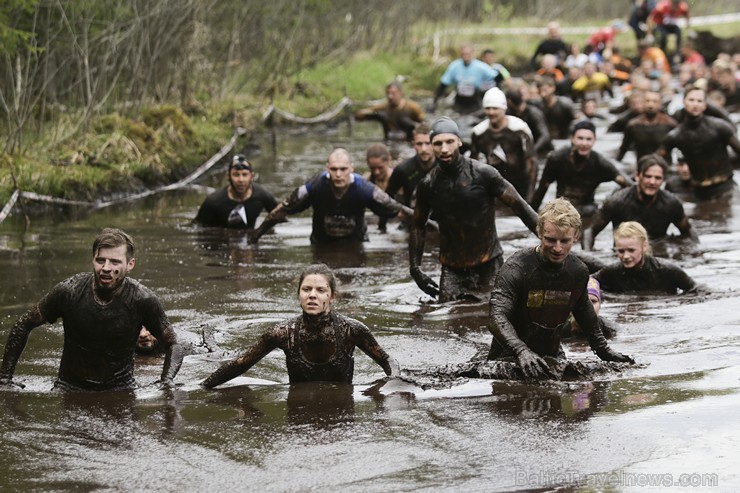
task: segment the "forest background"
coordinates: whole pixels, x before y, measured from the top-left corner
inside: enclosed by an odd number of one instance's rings
[[[460,43],[472,42],[477,50],[495,48],[498,60],[516,74],[522,71],[545,32],[545,23],[556,19],[564,26],[603,26],[615,18],[628,19],[631,3],[627,0],[461,0],[448,2],[368,0],[119,0],[4,0],[0,8],[0,107],[4,121],[0,133],[0,206],[17,189],[77,200],[93,200],[141,190],[177,180],[200,165],[229,139],[237,126],[248,129],[247,137],[260,129],[263,112],[272,104],[298,115],[313,116],[334,106],[345,95],[358,105],[384,97],[384,85],[398,76],[404,77],[406,94],[416,99],[429,98],[448,62],[457,57]],[[692,16],[740,12],[740,0],[690,1]],[[535,33],[510,35],[475,33],[477,27],[542,28]],[[721,36],[737,35],[740,22],[703,27]],[[626,55],[635,54],[633,32],[625,32],[616,39]],[[564,35],[566,42],[585,43],[588,34]]]

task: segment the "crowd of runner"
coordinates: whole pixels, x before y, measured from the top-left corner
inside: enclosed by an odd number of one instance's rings
[[[367,147],[365,176],[356,173],[351,153],[338,147],[327,156],[326,167],[279,202],[265,187],[254,182],[255,168],[242,154],[230,159],[225,187],[206,197],[194,221],[204,227],[241,228],[253,244],[290,215],[312,209],[311,243],[360,243],[368,240],[366,208],[378,215],[381,233],[392,224],[408,230],[409,275],[424,294],[441,303],[472,299],[489,301],[489,327],[493,337],[487,359],[513,362],[522,378],[549,378],[553,362],[565,359],[561,339],[576,334],[585,336],[596,355],[603,361],[635,363],[631,357],[612,350],[605,339],[615,332],[598,314],[603,292],[649,291],[683,295],[697,291],[697,284],[676,264],[654,255],[651,244],[665,240],[673,225],[689,247],[701,241],[684,210],[684,201],[731,200],[735,185],[732,167],[740,149],[731,113],[740,110],[738,53],[727,53],[706,61],[675,21],[690,19],[685,1],[635,2],[629,23],[637,40],[638,58],[625,59],[614,39],[628,25],[616,21],[592,34],[584,46],[564,42],[557,21],[548,24],[548,33],[531,58],[532,71],[517,78],[495,60],[495,52],[487,47],[476,60],[472,44],[464,47],[442,76],[428,111],[437,112],[448,99],[452,116],[429,119],[420,105],[407,98],[397,80],[386,85],[386,101],[355,112],[355,119],[380,121],[386,142]],[[135,264],[133,239],[121,230],[105,229],[95,240],[92,250],[93,271],[62,281],[12,326],[0,369],[0,385],[12,385],[15,368],[33,327],[63,319],[65,335],[57,387],[61,389],[104,390],[133,387],[133,352],[156,346],[164,355],[161,383],[171,385],[186,353],[155,294],[127,276]],[[338,291],[332,269],[322,264],[307,267],[297,285],[301,314],[266,331],[246,353],[225,363],[202,383],[209,389],[242,374],[275,348],[284,350],[290,382],[314,380],[352,382],[354,348],[359,347],[390,376],[400,375],[399,364],[382,349],[365,324],[331,310]],[[539,239],[537,246],[520,250],[504,261],[495,218],[503,206]],[[591,260],[583,251],[594,249],[596,236],[611,222],[616,261],[606,266]],[[438,282],[421,269],[427,235],[438,235],[441,272]],[[623,131],[623,141],[614,157],[593,150],[598,134]],[[461,114],[481,117],[467,140],[456,120]],[[612,181],[619,189],[597,204],[596,188]],[[412,155],[394,159],[390,143],[404,142]],[[674,52],[667,54],[668,36],[676,36]],[[554,182],[556,199],[544,202]]]

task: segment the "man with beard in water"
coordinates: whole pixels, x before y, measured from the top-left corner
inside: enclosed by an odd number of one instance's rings
[[[601,360],[635,363],[631,357],[616,352],[609,347],[599,326],[596,313],[588,295],[587,287],[589,279],[588,268],[569,251],[579,239],[581,227],[580,216],[574,206],[564,198],[552,200],[544,206],[538,217],[537,228],[540,243],[537,247],[522,249],[507,259],[496,278],[490,300],[490,328],[493,338],[488,360],[514,358],[525,378],[548,378],[553,376],[545,357],[566,360],[560,340],[571,313],[585,335],[592,349]]]
[[[511,115],[507,115],[507,100],[504,92],[497,88],[492,88],[485,92],[482,103],[487,119],[475,126],[471,138],[471,157],[477,159],[481,152],[486,162],[495,168],[516,188],[517,192],[527,200],[531,198],[537,179],[537,163],[535,159],[532,133],[528,125],[518,117]]]
[[[727,149],[728,144],[736,153],[740,154],[740,142],[736,136],[734,126],[721,119],[705,115],[707,107],[705,90],[695,86],[690,86],[685,89],[683,102],[687,117],[678,127],[669,132],[663,141],[658,153],[668,160],[673,148],[679,148],[689,166],[695,195],[698,200],[711,200],[731,194],[735,187],[733,179],[733,168]]]
[[[556,197],[565,197],[574,205],[582,216],[591,216],[597,209],[594,197],[596,189],[603,182],[613,181],[625,188],[633,184],[630,178],[618,171],[614,164],[597,152],[592,150],[596,140],[596,130],[594,124],[587,120],[581,120],[574,126],[571,137],[571,145],[562,147],[549,154],[537,189],[534,194],[531,204],[534,209],[538,209],[552,181],[557,181]]]
[[[657,91],[647,91],[644,95],[644,112],[629,121],[625,129],[622,143],[616,157],[617,161],[622,161],[626,153],[633,145],[638,161],[644,156],[656,152],[662,141],[667,134],[679,124],[675,120],[662,111],[662,103],[661,94]]]
[[[502,263],[502,248],[497,236],[495,220],[495,202],[497,198],[510,207],[514,212],[531,231],[535,232],[537,216],[512,185],[493,167],[465,157],[460,154],[459,149],[462,144],[457,123],[446,117],[442,117],[433,124],[430,134],[431,141],[437,164],[418,185],[416,205],[413,216],[409,244],[410,274],[421,290],[433,297],[439,296],[440,302],[470,297],[477,298],[476,294],[488,290],[494,275]],[[439,260],[443,267],[439,285],[420,270],[425,241],[425,224],[432,213],[439,226],[440,242]]]
[[[151,291],[126,275],[134,268],[134,243],[129,235],[119,229],[104,229],[93,243],[93,272],[78,274],[56,285],[37,305],[20,317],[11,330],[0,369],[0,385],[15,385],[12,380],[16,364],[27,342],[31,330],[45,323],[53,323],[61,316],[64,329],[64,347],[55,388],[71,391],[94,391],[128,389],[135,387],[133,372],[134,353],[141,327],[145,326],[165,346],[165,358],[159,383],[170,386],[181,365],[183,356],[180,345],[159,300]]]
[[[336,279],[333,272],[324,264],[315,264],[306,268],[301,274],[298,286],[298,297],[303,313],[297,317],[278,324],[264,333],[254,345],[237,358],[222,365],[201,384],[207,388],[212,388],[243,374],[273,350],[279,348],[285,353],[290,383],[317,381],[352,383],[354,367],[354,351],[357,346],[378,364],[391,378],[400,374],[398,363],[384,351],[366,326],[357,320],[332,312],[332,306],[337,296]]]
[[[258,184],[253,182],[255,174],[252,166],[243,155],[238,154],[233,157],[228,169],[227,174],[229,185],[209,195],[201,205],[194,221],[205,226],[254,229],[259,213],[265,210],[269,213],[277,206],[277,202],[270,192]]]

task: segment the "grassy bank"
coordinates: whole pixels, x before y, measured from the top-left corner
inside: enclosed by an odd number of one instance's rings
[[[17,154],[0,156],[0,208],[7,201],[15,188],[13,173],[20,189],[75,200],[94,200],[118,194],[138,191],[174,181],[186,175],[218,150],[230,137],[236,125],[254,129],[259,125],[262,113],[271,102],[265,95],[242,92],[238,88],[248,75],[237,70],[232,75],[232,89],[229,96],[216,100],[207,95],[185,108],[170,106],[150,106],[133,118],[126,118],[117,113],[110,113],[93,119],[87,132],[69,132],[80,117],[72,112],[59,112],[33,134],[26,136],[23,151]],[[433,61],[431,34],[442,29],[441,25],[420,25],[411,27],[409,48],[401,53],[358,52],[346,59],[329,60],[295,74],[280,89],[272,102],[278,107],[301,116],[310,117],[332,108],[345,94],[359,105],[384,97],[383,86],[398,76],[404,77],[407,96],[420,99],[431,95],[448,62],[456,57],[461,43],[472,43],[478,53],[486,48],[495,48],[499,61],[514,71],[526,65],[538,42],[542,39],[541,35],[498,35],[452,32],[440,37],[440,57]],[[617,41],[627,56],[635,55],[634,35],[629,31],[619,35]],[[739,31],[740,23],[703,27],[721,36],[730,36]],[[520,19],[506,23],[506,27],[521,27],[545,24],[541,19]],[[566,42],[585,43],[587,35],[564,35]],[[584,21],[580,25],[604,25],[604,21]],[[458,28],[492,27],[483,23]],[[67,132],[75,137],[59,137]]]

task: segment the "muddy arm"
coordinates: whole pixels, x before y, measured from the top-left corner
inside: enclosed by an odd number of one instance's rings
[[[375,338],[366,326],[362,325],[357,327],[353,326],[352,330],[352,334],[355,345],[376,362],[384,371],[388,376],[395,377],[400,376],[400,368],[398,363],[395,359],[388,355],[384,349],[380,346]]]
[[[228,381],[244,373],[263,358],[274,349],[278,347],[281,338],[274,328],[261,336],[256,344],[238,357],[224,364],[203,381],[202,385],[207,388],[212,388]]]
[[[426,293],[434,297],[438,296],[439,292],[437,283],[421,271],[420,265],[424,249],[426,231],[425,226],[430,214],[430,209],[423,190],[417,188],[417,200],[415,208],[413,212],[409,241],[409,261],[410,273],[419,288]]]
[[[584,231],[583,244],[585,250],[592,250],[595,242],[595,237],[606,227],[609,222],[604,216],[603,211],[599,210],[594,216],[591,226]]]
[[[509,185],[499,197],[499,199],[512,209],[512,210],[522,221],[529,230],[536,234],[537,215],[533,208],[523,199],[512,185]]]
[[[675,224],[681,233],[681,237],[688,238],[694,242],[699,244],[699,239],[698,235],[691,225],[691,224],[687,216],[684,216],[679,223]]]
[[[27,343],[31,330],[47,322],[42,315],[38,305],[37,305],[21,316],[13,326],[10,332],[6,345],[2,362],[0,366],[0,385],[13,385],[12,380],[17,363]]]
[[[175,331],[168,323],[162,331],[162,338],[158,340],[165,346],[165,358],[163,364],[162,373],[160,379],[164,383],[172,383],[175,377],[179,371],[185,354],[185,347],[177,339]]]

